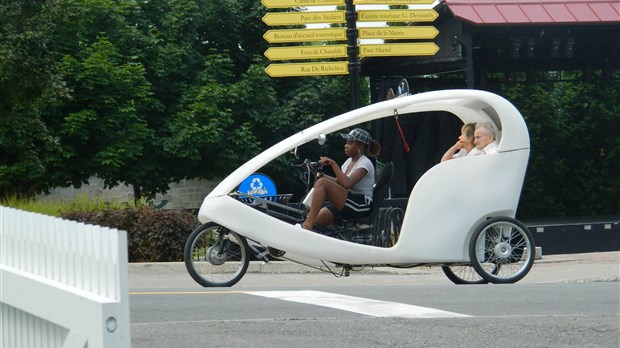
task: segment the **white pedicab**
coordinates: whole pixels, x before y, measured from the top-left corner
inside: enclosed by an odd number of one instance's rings
[[[529,137],[526,125],[519,111],[504,98],[488,92],[473,90],[444,90],[399,97],[345,113],[304,130],[276,144],[240,167],[226,178],[205,198],[197,216],[203,224],[192,233],[186,244],[184,257],[189,274],[202,286],[232,286],[242,278],[247,269],[251,255],[268,260],[265,256],[270,252],[273,256],[331,270],[339,268],[344,275],[359,267],[412,267],[424,265],[442,266],[445,274],[455,283],[513,283],[523,278],[533,266],[535,255],[534,241],[530,231],[515,216],[530,151]],[[247,200],[235,190],[243,180],[269,162],[299,146],[334,132],[346,132],[347,128],[380,118],[391,117],[397,112],[401,117],[412,117],[428,111],[447,111],[465,122],[492,122],[498,130],[498,153],[463,158],[440,163],[429,169],[418,181],[410,194],[397,241],[393,244],[379,246],[364,244],[294,227],[291,221],[269,212],[285,205],[264,199]],[[373,204],[380,204],[380,197]]]

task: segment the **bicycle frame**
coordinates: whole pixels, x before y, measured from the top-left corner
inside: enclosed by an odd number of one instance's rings
[[[517,109],[505,99],[489,92],[473,90],[446,90],[400,97],[348,112],[315,125],[287,138],[266,150],[237,169],[221,182],[205,199],[197,216],[202,223],[215,222],[253,241],[285,251],[288,258],[306,263],[320,264],[324,262],[351,265],[393,265],[466,263],[470,262],[469,243],[474,230],[487,219],[494,217],[514,218],[529,156],[529,137],[525,123]],[[255,209],[230,195],[241,181],[277,157],[320,136],[380,118],[392,117],[396,111],[401,117],[415,117],[418,112],[443,111],[452,113],[464,122],[491,122],[498,128],[498,153],[464,158],[440,163],[429,170],[421,177],[411,192],[397,243],[391,247],[379,247],[345,241],[295,227],[290,223]]]

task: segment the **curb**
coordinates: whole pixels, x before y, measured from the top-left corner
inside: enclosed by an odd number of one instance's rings
[[[289,273],[293,274],[296,273],[315,273],[330,272],[326,267],[317,268],[304,265],[289,261],[272,261],[268,263],[261,261],[251,261],[246,272],[249,273],[280,274]],[[160,263],[129,263],[128,270],[129,275],[159,275],[182,274],[188,273],[183,262],[164,262]],[[364,270],[362,273],[369,273],[373,271]],[[340,271],[340,268],[333,268],[332,270]],[[373,269],[368,266],[367,269]]]
[[[535,264],[580,263],[605,264],[615,264],[620,266],[620,252],[603,252],[599,253],[550,255],[542,257],[537,254]],[[267,274],[290,273],[313,273],[330,272],[326,267],[315,268],[289,261],[272,261],[268,263],[261,261],[251,261],[246,273],[263,273]],[[187,274],[184,262],[162,262],[160,263],[128,263],[128,270],[129,275],[162,275]],[[357,273],[380,274],[430,274],[442,271],[439,266],[434,265],[432,266],[420,266],[409,268],[379,267],[366,267]],[[339,272],[341,268],[332,268],[332,270]]]
[[[291,273],[289,274],[318,273],[331,272],[325,267],[319,268],[300,264],[290,261],[272,261],[268,263],[261,261],[251,261],[246,272],[248,273],[279,274]],[[129,275],[168,275],[185,274],[187,272],[184,262],[164,262],[160,263],[129,263],[128,270]],[[434,273],[441,268],[437,266],[432,267],[428,266],[420,266],[409,268],[379,267],[372,267],[368,266],[356,272],[362,274],[424,274]],[[341,267],[334,267],[330,269],[338,274],[341,270]]]

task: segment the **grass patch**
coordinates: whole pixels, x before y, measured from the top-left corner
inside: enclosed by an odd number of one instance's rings
[[[73,211],[93,212],[111,208],[126,208],[134,205],[126,202],[107,202],[102,198],[94,198],[83,195],[70,200],[36,200],[32,198],[27,199],[14,196],[4,199],[0,202],[2,206],[10,207],[22,210],[51,216],[60,217],[64,212]]]

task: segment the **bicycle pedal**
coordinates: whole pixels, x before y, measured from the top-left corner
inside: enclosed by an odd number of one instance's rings
[[[268,263],[270,260],[268,256],[270,254],[268,250],[266,250],[262,252],[256,255],[256,256],[258,259],[262,259],[264,262]]]

